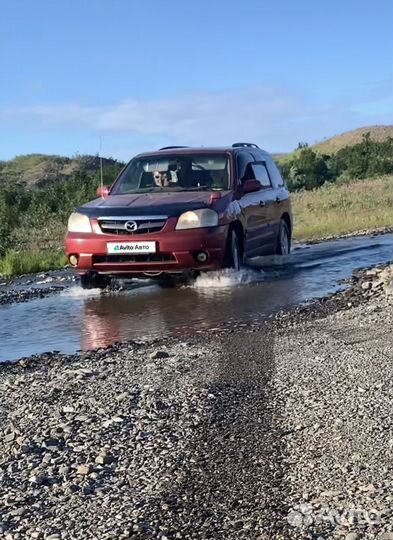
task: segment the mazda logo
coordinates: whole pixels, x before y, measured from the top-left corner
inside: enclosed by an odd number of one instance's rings
[[[134,221],[127,221],[124,226],[127,231],[130,232],[134,232],[137,230],[138,226],[136,222]]]

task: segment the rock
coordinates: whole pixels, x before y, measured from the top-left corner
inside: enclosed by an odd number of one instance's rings
[[[110,455],[106,453],[100,453],[95,459],[95,463],[101,465],[106,465],[111,464],[114,460],[114,458]]]
[[[345,536],[345,540],[359,540],[360,537],[359,536],[356,532],[350,532]]]
[[[64,413],[71,413],[75,412],[75,408],[72,406],[64,406],[62,410],[63,410]]]
[[[47,449],[54,451],[58,450],[59,447],[63,446],[64,442],[64,440],[63,439],[59,439],[49,438],[44,441],[44,444]]]
[[[6,434],[4,438],[5,443],[9,443],[13,441],[15,441],[14,440],[16,436],[15,432],[11,432],[11,433]]]
[[[29,481],[34,484],[41,485],[45,484],[47,479],[47,475],[46,474],[42,472],[43,473],[38,473],[31,476],[30,475]]]
[[[393,296],[393,281],[392,283],[386,284],[385,285],[384,289],[386,296]]]
[[[67,465],[65,464],[61,464],[58,470],[59,474],[65,476],[71,472],[71,468]]]
[[[14,510],[12,510],[10,511],[10,515],[14,517],[17,516],[23,516],[25,514],[27,510],[24,508],[18,508]]]
[[[124,392],[122,393],[117,395],[116,398],[118,401],[122,401],[128,398],[129,395],[128,392]]]
[[[371,289],[372,285],[371,281],[366,281],[361,284],[361,288],[364,290],[368,290]]]
[[[154,360],[157,359],[161,359],[168,358],[169,356],[168,352],[167,352],[163,350],[159,350],[152,352],[150,355],[150,359]]]
[[[76,473],[79,475],[83,475],[82,476],[90,474],[92,472],[93,468],[91,464],[81,464],[83,465],[78,465],[76,469]]]
[[[45,453],[42,459],[43,464],[44,463],[50,463],[52,459],[52,455],[49,453]]]
[[[124,418],[120,416],[115,416],[111,418],[111,422],[118,423],[119,423],[119,424],[124,422]]]
[[[327,497],[331,498],[332,497],[336,497],[342,494],[342,491],[338,490],[329,490],[321,492],[321,497]]]

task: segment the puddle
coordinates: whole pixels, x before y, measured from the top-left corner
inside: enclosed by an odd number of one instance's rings
[[[250,260],[251,267],[240,271],[226,270],[200,276],[192,284],[172,289],[162,289],[149,280],[135,280],[123,290],[102,294],[99,289],[86,291],[74,284],[60,294],[23,303],[0,306],[1,325],[0,330],[0,361],[11,360],[37,353],[54,350],[70,353],[75,351],[107,346],[116,341],[131,340],[144,340],[164,336],[180,336],[205,332],[209,328],[217,328],[235,323],[245,325],[251,321],[260,320],[283,308],[331,293],[341,287],[340,282],[349,277],[354,269],[383,263],[393,259],[393,235],[354,238],[301,247],[284,259],[275,257],[261,257]]]

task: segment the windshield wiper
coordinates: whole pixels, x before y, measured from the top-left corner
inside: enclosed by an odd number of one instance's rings
[[[127,191],[119,193],[113,193],[116,195],[120,195],[137,194],[141,194],[153,192],[158,191],[163,191],[163,189],[157,186],[155,187],[143,188]]]
[[[207,186],[199,186],[197,187],[183,188],[184,191],[211,191],[215,190],[211,187]]]

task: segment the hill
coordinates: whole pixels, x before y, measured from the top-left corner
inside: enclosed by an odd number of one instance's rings
[[[319,143],[312,145],[312,148],[320,153],[330,155],[347,146],[351,146],[361,142],[365,134],[370,133],[370,140],[377,142],[381,142],[386,140],[390,137],[393,137],[393,125],[381,125],[379,126],[374,126],[364,127],[349,131],[344,133],[327,139]]]
[[[311,148],[321,154],[331,155],[337,152],[341,149],[361,142],[365,134],[370,133],[370,138],[372,141],[381,142],[386,140],[390,137],[393,137],[393,125],[376,125],[358,128],[326,139],[316,144],[310,145]],[[288,153],[277,153],[273,154],[274,158],[279,162],[284,162],[292,158],[297,151],[296,149],[292,152]]]
[[[100,170],[100,160],[98,156],[83,155],[71,158],[54,155],[36,154],[18,156],[11,160],[7,161],[0,161],[0,182],[3,180],[10,180],[21,181],[28,187],[45,187],[58,180],[65,180],[74,176],[78,173],[84,173],[88,175],[96,173]],[[123,164],[111,158],[103,158],[103,167],[104,173],[114,169],[120,170]]]

